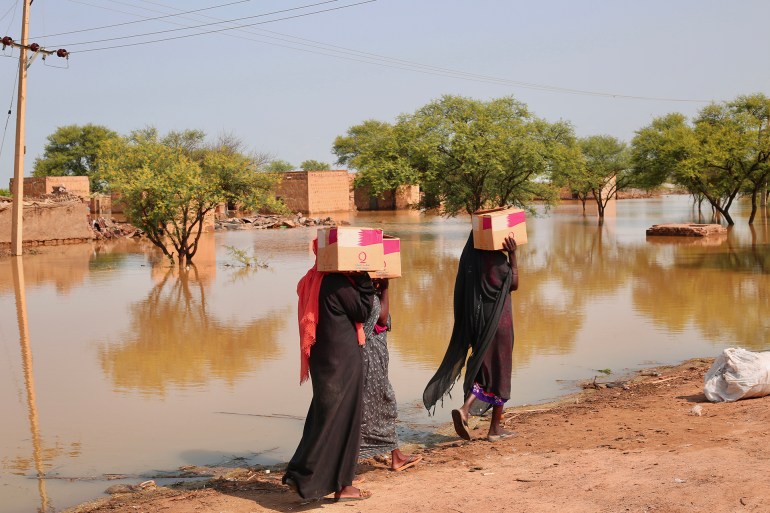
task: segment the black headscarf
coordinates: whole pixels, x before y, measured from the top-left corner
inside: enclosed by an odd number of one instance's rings
[[[475,378],[478,373],[489,345],[497,330],[506,297],[510,292],[512,273],[510,267],[499,266],[495,269],[507,269],[501,280],[495,280],[500,285],[492,285],[484,267],[484,255],[487,251],[474,249],[472,232],[462,252],[459,263],[454,292],[454,325],[450,341],[445,355],[436,373],[428,383],[423,394],[423,402],[428,411],[434,408],[439,399],[449,392],[459,378],[470,347],[472,351],[468,359],[463,386],[464,398],[470,393]]]

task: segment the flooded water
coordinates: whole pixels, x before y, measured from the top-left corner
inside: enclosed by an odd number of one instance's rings
[[[300,387],[295,284],[313,262],[310,244],[316,230],[300,228],[288,230],[218,232],[207,237],[197,258],[197,270],[186,279],[167,267],[150,246],[130,240],[102,245],[75,245],[40,249],[39,254],[0,260],[0,510],[4,513],[54,512],[100,495],[111,484],[156,478],[185,465],[207,465],[233,462],[269,464],[288,460],[299,440],[311,392],[309,383]],[[515,335],[512,401],[508,404],[534,404],[577,389],[579,380],[590,379],[606,368],[616,377],[645,366],[675,363],[691,357],[716,356],[724,347],[739,346],[758,351],[770,348],[770,235],[766,216],[749,228],[745,203],[739,205],[729,235],[706,240],[645,237],[645,229],[655,223],[696,221],[687,196],[650,199],[620,201],[602,227],[576,203],[565,204],[546,215],[528,220],[529,243],[519,250],[520,288],[513,296]],[[349,220],[355,225],[380,227],[402,239],[403,278],[392,281],[391,377],[399,402],[403,438],[418,441],[435,425],[449,421],[448,408],[458,406],[462,387],[430,418],[421,404],[421,392],[442,358],[452,327],[452,294],[458,256],[469,233],[469,218],[444,219],[415,213],[358,213]],[[240,266],[230,247],[255,255],[269,267],[255,270]]]

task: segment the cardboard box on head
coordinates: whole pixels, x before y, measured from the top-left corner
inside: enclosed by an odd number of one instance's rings
[[[480,210],[472,214],[473,241],[475,249],[490,250],[502,250],[504,240],[509,234],[513,235],[517,245],[527,244],[527,236],[524,210],[515,208],[497,208],[488,210]]]
[[[383,235],[384,265],[383,270],[369,272],[371,278],[397,278],[401,277],[400,239],[392,236]]]
[[[362,227],[335,226],[318,228],[318,249],[316,259],[318,271],[325,272],[378,271],[384,268],[384,254],[382,230]]]

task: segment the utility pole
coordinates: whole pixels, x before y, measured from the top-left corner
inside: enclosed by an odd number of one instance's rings
[[[24,169],[25,139],[24,141],[25,121],[27,64],[27,53],[29,18],[29,7],[31,0],[23,0],[21,39],[20,45],[18,89],[14,170],[11,248],[13,256],[22,256],[22,234]]]
[[[64,49],[48,50],[36,43],[28,44],[29,10],[33,0],[23,0],[21,42],[17,43],[10,36],[4,36],[0,41],[3,51],[8,47],[19,49],[19,68],[15,150],[13,192],[11,250],[13,256],[21,256],[23,238],[22,234],[24,174],[26,87],[27,70],[35,58],[41,54],[44,61],[47,56],[54,55],[63,58],[68,58],[69,53]],[[28,52],[32,52],[32,58],[27,58]]]

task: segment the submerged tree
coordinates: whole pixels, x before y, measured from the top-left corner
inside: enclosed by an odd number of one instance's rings
[[[757,200],[770,175],[770,128],[768,124],[770,101],[762,94],[738,97],[734,102],[708,105],[702,109],[690,125],[682,114],[670,114],[653,120],[652,124],[639,130],[632,143],[633,165],[639,180],[649,186],[659,185],[668,179],[684,187],[697,198],[704,198],[730,225],[735,224],[729,212],[735,199],[742,193],[752,196],[752,212],[748,223],[753,223],[757,207]]]
[[[626,144],[612,136],[604,135],[596,135],[580,139],[579,143],[582,153],[584,166],[580,166],[575,181],[570,183],[579,196],[583,194],[582,201],[585,209],[585,200],[589,195],[593,197],[597,205],[599,218],[603,220],[606,207],[609,201],[617,196],[617,191],[627,188],[631,181],[631,175],[629,171],[629,158]]]
[[[176,258],[180,265],[189,265],[195,255],[205,219],[220,203],[236,203],[247,209],[264,208],[281,210],[273,192],[277,179],[275,175],[259,172],[253,160],[229,146],[205,145],[205,133],[195,130],[171,132],[161,139],[155,129],[149,128],[133,132],[130,136],[113,141],[103,147],[101,154],[101,175],[109,184],[110,190],[117,192],[125,206],[125,213],[128,220],[144,231],[148,238],[172,261]]]

